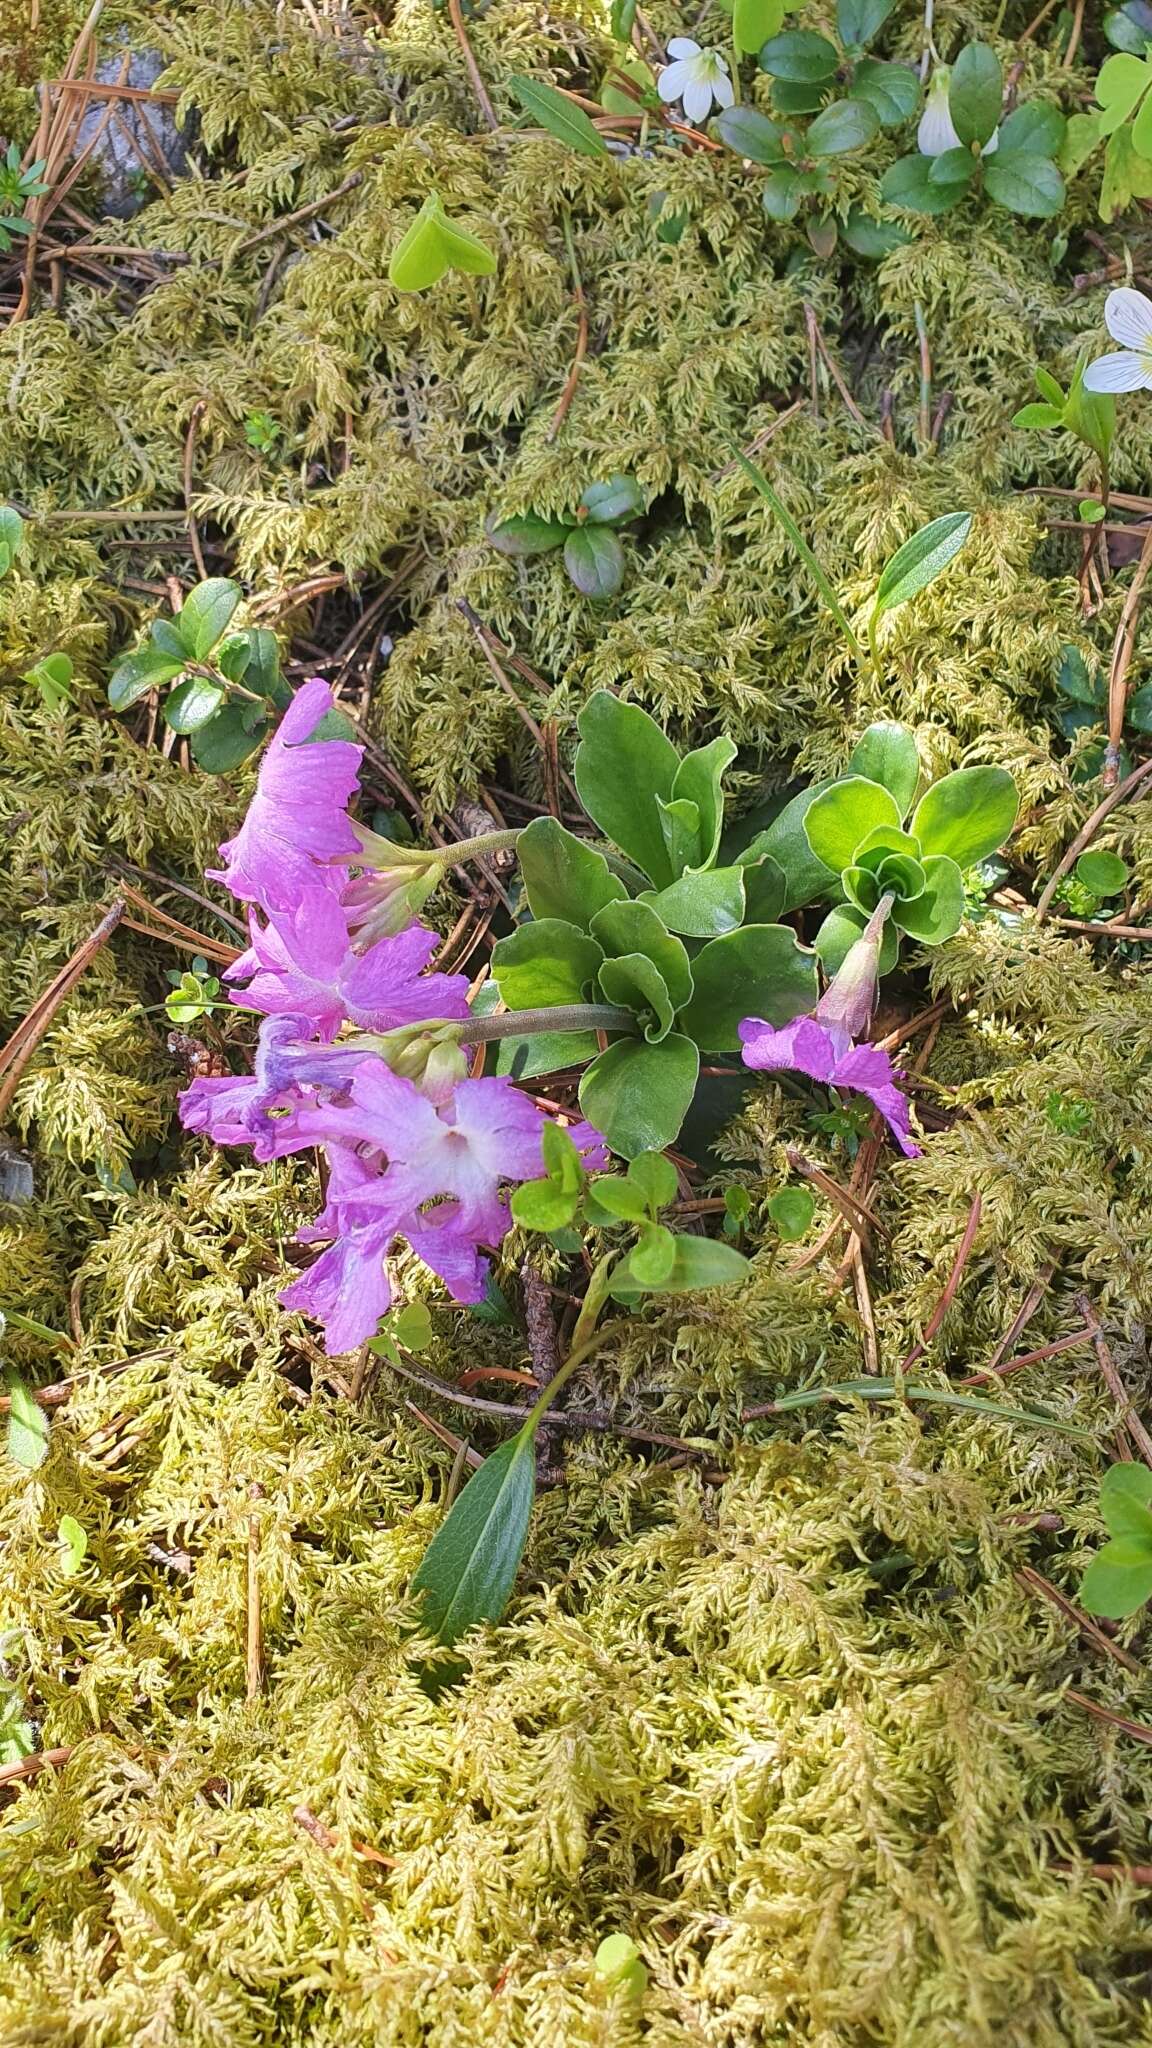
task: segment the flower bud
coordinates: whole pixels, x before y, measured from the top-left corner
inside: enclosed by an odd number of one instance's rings
[[[449,1101],[456,1086],[468,1075],[468,1057],[458,1040],[459,1025],[447,1022],[427,1027],[418,1025],[375,1036],[373,1044],[394,1072],[413,1082],[438,1109]]]
[[[845,1044],[862,1039],[866,1033],[876,1002],[880,952],[884,928],[893,900],[892,894],[886,894],[858,939],[854,942],[815,1010],[815,1018],[828,1032],[834,1042]]]

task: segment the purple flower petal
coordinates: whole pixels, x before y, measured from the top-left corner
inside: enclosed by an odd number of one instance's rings
[[[837,1046],[828,1031],[810,1017],[802,1016],[775,1030],[763,1019],[749,1018],[740,1023],[739,1031],[743,1046],[742,1056],[745,1064],[752,1069],[769,1071],[792,1070],[801,1072],[818,1081],[831,1081],[839,1054]]]
[[[358,853],[359,843],[345,809],[356,787],[363,748],[340,740],[309,743],[312,732],[334,703],[330,686],[320,678],[313,678],[300,687],[265,753],[253,797],[239,834],[220,846],[226,868],[208,873],[243,901],[255,902],[268,912],[296,909],[306,895],[319,889],[338,894],[347,879],[344,866],[332,865]]]
[[[374,1335],[381,1317],[391,1305],[392,1293],[384,1261],[395,1227],[385,1221],[373,1228],[349,1232],[322,1254],[311,1267],[277,1297],[282,1305],[313,1317],[324,1326],[326,1350],[331,1357],[354,1349]]]
[[[909,1104],[896,1084],[894,1070],[887,1054],[873,1045],[861,1045],[852,1049],[840,1060],[833,1078],[834,1085],[865,1095],[881,1113],[905,1156],[918,1157],[921,1149],[911,1140]]]
[[[266,1013],[307,1018],[317,1034],[331,1041],[345,1021],[365,1030],[384,1031],[437,1018],[466,1018],[468,978],[423,972],[439,941],[437,934],[418,924],[392,938],[382,939],[361,956],[350,949],[344,912],[335,896],[311,892],[292,913],[275,915],[264,927],[251,916],[249,949],[226,971],[228,981],[248,980],[245,989],[232,992],[231,1001]]]

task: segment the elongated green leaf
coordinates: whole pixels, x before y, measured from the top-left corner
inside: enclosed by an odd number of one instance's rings
[[[1039,1411],[1010,1407],[994,1400],[912,1382],[898,1383],[890,1379],[869,1378],[800,1390],[782,1396],[773,1403],[773,1412],[784,1413],[832,1402],[860,1399],[885,1401],[897,1399],[912,1403],[945,1406],[1007,1422],[1048,1429],[1093,1446],[1097,1440],[1091,1432]]]
[[[7,1447],[9,1457],[25,1470],[36,1470],[44,1461],[48,1450],[49,1426],[47,1413],[35,1400],[23,1381],[13,1372],[8,1375],[9,1404]]]
[[[675,1140],[694,1093],[699,1067],[697,1045],[679,1033],[671,1033],[657,1045],[641,1039],[622,1039],[609,1046],[585,1071],[578,1091],[582,1112],[602,1133],[612,1149],[628,1159],[648,1150],[661,1151]]]
[[[959,141],[965,145],[976,144],[982,147],[995,131],[1001,112],[1003,81],[999,58],[988,46],[977,42],[969,45],[962,51],[952,68],[949,86],[949,110]]]
[[[957,770],[932,786],[920,801],[910,827],[926,854],[946,854],[963,870],[998,850],[1011,835],[1018,809],[1018,796],[1012,776],[1000,767],[978,766]]]
[[[724,772],[737,755],[737,746],[726,736],[722,736],[683,757],[673,784],[673,800],[687,799],[695,804],[698,813],[699,865],[708,868],[715,859],[723,823],[724,805],[721,786]]]
[[[491,970],[505,1005],[512,1011],[585,1002],[604,958],[600,945],[577,927],[559,919],[547,918],[525,924],[497,943],[492,952]]]
[[[679,754],[652,718],[638,705],[625,703],[607,691],[596,691],[577,718],[582,741],[575,756],[574,777],[583,806],[607,838],[623,850],[658,886],[673,879],[655,802],[657,796],[669,801],[680,764]]]
[[[523,883],[534,919],[560,918],[587,930],[595,914],[607,904],[628,897],[624,883],[611,872],[602,854],[570,833],[553,818],[537,818],[521,834],[516,847]]]
[[[486,1460],[461,1491],[429,1547],[412,1581],[412,1593],[423,1596],[423,1619],[438,1642],[451,1647],[475,1623],[498,1620],[507,1604],[524,1549],[535,1493],[535,1433],[523,1429]]]
[[[800,947],[792,928],[780,925],[748,926],[712,941],[693,960],[695,994],[681,1015],[680,1024],[702,1050],[722,1052],[740,1049],[739,1023],[748,1016],[760,1016],[777,1029],[815,1006],[817,995],[814,956]]]
[[[606,143],[586,113],[563,94],[550,85],[521,75],[514,75],[508,79],[509,89],[532,120],[573,151],[588,156],[609,155]]]
[[[498,1041],[496,1051],[496,1074],[518,1080],[527,1080],[565,1068],[586,1065],[599,1051],[599,1039],[594,1031],[578,1032],[541,1032],[512,1037]]]
[[[934,581],[962,549],[971,532],[972,516],[966,513],[951,513],[934,520],[909,538],[888,561],[880,577],[873,608],[874,619],[903,605]]]
[[[109,704],[116,710],[127,709],[140,698],[181,673],[186,662],[146,648],[127,657],[117,666],[109,682],[108,693]]]
[[[832,586],[792,516],[759,468],[746,458],[741,450],[732,443],[735,463],[752,482],[771,510],[807,567],[824,601],[854,652],[862,652],[859,642],[845,615]]]
[[[516,516],[488,528],[488,539],[499,552],[514,558],[529,558],[562,547],[572,529],[569,523],[545,519],[530,513]]]

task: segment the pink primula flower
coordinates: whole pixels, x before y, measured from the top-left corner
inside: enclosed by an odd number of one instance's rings
[[[911,1138],[909,1104],[896,1084],[897,1077],[887,1054],[871,1044],[854,1042],[867,1027],[875,1001],[881,935],[891,899],[886,899],[854,945],[811,1016],[800,1016],[778,1030],[761,1018],[746,1018],[739,1026],[744,1065],[759,1071],[797,1071],[825,1084],[862,1094],[880,1111],[905,1156],[919,1156],[919,1149]]]
[[[350,949],[345,915],[335,896],[314,892],[305,897],[293,914],[276,915],[265,927],[250,917],[250,948],[225,971],[228,981],[247,980],[245,989],[231,992],[232,1002],[270,1014],[307,1020],[307,1028],[330,1041],[345,1020],[363,1030],[386,1031],[431,1019],[464,1019],[467,1015],[468,978],[424,972],[441,939],[436,933],[418,924],[357,954]]]
[[[359,852],[359,842],[345,809],[356,788],[363,748],[344,740],[310,741],[317,724],[333,707],[333,692],[324,680],[314,677],[298,690],[266,751],[259,772],[256,790],[239,833],[219,848],[227,864],[221,871],[209,871],[210,878],[224,883],[238,899],[260,905],[267,913],[297,909],[307,894],[323,889],[338,896],[348,877],[343,861]]]

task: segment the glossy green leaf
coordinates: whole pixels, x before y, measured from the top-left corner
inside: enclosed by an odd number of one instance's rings
[[[775,165],[781,161],[783,128],[757,109],[742,104],[722,110],[711,126],[723,143],[742,158],[764,166]]]
[[[851,776],[862,777],[887,789],[894,798],[901,816],[908,814],[915,798],[920,777],[920,763],[914,734],[906,727],[893,721],[879,721],[869,726],[858,741],[849,760],[847,772]]]
[[[1064,143],[1067,125],[1064,117],[1056,107],[1036,101],[1031,101],[1017,108],[1005,118],[1000,127],[998,149],[1012,151],[1022,150],[1053,158],[1058,157]]]
[[[601,909],[590,921],[590,932],[607,959],[637,953],[645,954],[659,971],[675,1008],[679,1009],[692,996],[693,980],[688,955],[682,941],[668,930],[654,908],[644,901],[616,901]]]
[[[1080,1587],[1080,1602],[1087,1613],[1110,1619],[1122,1619],[1134,1613],[1152,1597],[1152,1540],[1133,1536],[1124,1536],[1107,1542],[1089,1564]]]
[[[877,618],[899,608],[932,583],[958,554],[968,539],[972,525],[972,515],[967,513],[950,513],[934,520],[911,536],[887,562],[880,576],[873,608],[873,617]]]
[[[700,865],[700,815],[698,806],[688,798],[674,798],[668,802],[657,798],[657,808],[669,863],[673,874],[680,875],[686,870],[696,870]]]
[[[875,220],[858,208],[852,208],[840,225],[841,236],[855,254],[868,261],[880,261],[898,247],[907,245],[911,238],[908,232],[894,223]]]
[[[7,1380],[9,1399],[7,1447],[9,1459],[25,1470],[36,1470],[42,1465],[47,1454],[49,1437],[48,1413],[37,1403],[23,1381],[14,1373],[9,1373]]]
[[[116,668],[109,682],[108,697],[110,705],[117,710],[126,709],[142,697],[182,673],[186,664],[183,659],[167,656],[151,649],[146,648],[125,658]]]
[[[204,661],[223,636],[241,600],[242,594],[239,585],[229,579],[213,577],[194,587],[185,600],[175,623],[181,640],[191,656],[197,660]]]
[[[865,48],[872,42],[893,10],[896,0],[837,0],[837,28],[842,44],[849,50]]]
[[[1063,409],[1063,423],[1068,430],[1075,434],[1107,462],[1115,435],[1116,417],[1115,397],[1111,394],[1087,390],[1084,385],[1085,364],[1081,363],[1076,370]]]
[[[579,1099],[582,1112],[604,1136],[611,1149],[629,1159],[646,1150],[662,1150],[676,1139],[694,1092],[699,1069],[698,1047],[687,1037],[674,1032],[655,1045],[641,1039],[622,1039],[612,1044],[593,1061],[580,1080]]]
[[[976,176],[977,161],[968,149],[956,147],[942,152],[929,160],[928,173],[929,181],[934,186],[968,186]]]
[[[931,160],[918,153],[899,159],[885,171],[880,184],[880,197],[887,204],[913,212],[932,215],[946,213],[959,204],[967,189],[966,182],[945,186],[933,183],[931,176]]]
[[[615,1219],[627,1222],[641,1222],[648,1215],[648,1206],[643,1189],[620,1175],[604,1174],[593,1177],[590,1183],[591,1192],[602,1209]]]
[[[760,51],[760,67],[775,78],[798,83],[817,83],[833,77],[839,67],[840,57],[835,45],[823,36],[807,30],[791,30],[766,40]]]
[[[792,220],[799,210],[802,194],[799,174],[788,165],[773,173],[765,183],[761,195],[762,208],[769,218],[782,223]]]
[[[719,844],[724,814],[722,779],[726,769],[737,756],[737,747],[729,737],[720,736],[705,746],[690,753],[683,758],[673,785],[673,800],[687,799],[695,803],[699,815],[700,865],[707,867],[714,861]]]
[[[923,796],[912,819],[911,829],[926,853],[948,855],[963,870],[996,851],[1010,838],[1018,810],[1018,796],[1012,776],[1001,767],[977,766],[958,770],[934,784]]]
[[[825,866],[837,874],[852,862],[857,849],[868,834],[881,826],[900,827],[902,811],[890,791],[882,785],[855,775],[838,780],[820,794],[808,807],[804,819],[804,828],[812,852]]]
[[[1079,856],[1074,869],[1075,877],[1097,896],[1105,898],[1117,895],[1123,890],[1130,876],[1129,866],[1122,858],[1108,851],[1088,851]]]
[[[786,885],[782,870],[774,859],[762,856],[757,860],[738,862],[744,886],[746,921],[759,925],[777,923],[781,917],[786,899]],[[715,874],[725,870],[713,870]]]
[[[844,154],[865,146],[875,138],[880,128],[879,115],[870,100],[853,98],[835,101],[815,117],[806,133],[806,151],[817,158]]]
[[[645,900],[670,930],[693,938],[711,938],[736,929],[742,923],[746,913],[745,881],[748,870],[740,865],[686,874],[663,890],[645,896]]]
[[[811,83],[774,78],[772,90],[772,101],[773,113],[789,117],[817,112],[821,106],[828,83],[826,79]],[[761,69],[765,69],[762,52],[759,61]]]
[[[257,707],[227,703],[208,723],[199,727],[192,733],[190,743],[193,759],[206,773],[229,774],[258,749],[272,728],[271,721],[260,718]]]
[[[589,1000],[589,993],[603,960],[603,950],[588,934],[562,919],[546,918],[523,924],[493,947],[491,970],[505,1004],[510,1011],[580,1003]]]
[[[609,153],[605,142],[587,114],[571,100],[551,85],[520,75],[512,75],[508,80],[508,89],[533,121],[574,152],[588,156],[603,156]]]
[[[895,128],[912,118],[919,103],[920,89],[917,73],[909,66],[866,59],[856,65],[850,90],[850,97],[864,101],[872,107],[882,127]]]
[[[658,969],[645,953],[631,953],[605,960],[600,968],[599,989],[605,1001],[631,1010],[640,1024],[647,1039],[656,1044],[669,1033],[675,1012],[666,984]]]
[[[581,739],[574,762],[574,776],[583,807],[607,838],[624,851],[658,886],[673,879],[654,799],[669,800],[681,759],[659,726],[639,707],[602,690],[594,693],[580,713],[577,721]]]
[[[607,904],[627,898],[626,886],[609,868],[602,854],[569,832],[553,818],[537,818],[520,834],[516,849],[524,888],[534,919],[559,918],[587,930],[595,914]]]
[[[1018,428],[1037,429],[1049,429],[1063,425],[1063,406],[1057,407],[1049,403],[1039,402],[1030,402],[1019,409],[1012,419],[1012,425]]]
[[[634,478],[615,474],[607,481],[589,485],[582,494],[579,503],[586,512],[589,522],[596,524],[610,524],[634,517],[644,509],[643,494]]]
[[[571,581],[582,594],[594,600],[603,601],[617,593],[623,580],[625,559],[621,544],[615,533],[605,526],[588,525],[570,530],[564,545],[564,563]]]
[[[963,876],[955,861],[944,855],[929,855],[923,861],[924,890],[912,900],[899,899],[893,909],[893,919],[904,932],[926,945],[939,945],[954,935],[964,917],[964,893]]]
[[[795,1242],[802,1238],[810,1227],[815,1211],[815,1200],[809,1189],[789,1187],[778,1190],[770,1199],[767,1205],[769,1215],[782,1241]]]
[[[949,85],[949,110],[960,144],[983,146],[992,136],[1000,119],[1003,90],[1003,76],[1000,62],[994,51],[985,44],[974,42],[962,50],[952,67]]]
[[[530,513],[515,516],[490,528],[487,533],[491,544],[501,553],[514,558],[530,558],[562,547],[573,529],[569,523],[545,519]]]
[[[578,1204],[578,1194],[559,1186],[548,1177],[524,1182],[512,1190],[511,1211],[514,1222],[522,1228],[548,1232],[572,1223]]]
[[[509,1598],[526,1541],[535,1492],[535,1433],[524,1429],[490,1456],[464,1486],[430,1545],[412,1581],[412,1593],[422,1597],[422,1618],[430,1633],[441,1643],[450,1647],[475,1623],[500,1619]]]
[[[191,734],[214,717],[224,702],[224,691],[217,685],[205,677],[195,676],[189,678],[170,693],[163,705],[163,716],[166,724],[178,734]]]
[[[694,996],[678,1020],[703,1051],[737,1051],[740,1045],[739,1022],[750,1016],[760,1016],[777,1029],[815,1006],[817,991],[814,956],[800,946],[792,929],[784,925],[748,926],[708,943],[693,960]]]
[[[673,1258],[659,1283],[645,1283],[635,1271],[634,1254],[617,1271],[619,1280],[626,1285],[635,1285],[654,1292],[675,1293],[703,1291],[739,1284],[747,1277],[750,1262],[732,1246],[722,1240],[676,1233],[673,1239]]]
[[[599,1040],[594,1030],[578,1032],[539,1032],[510,1037],[496,1042],[496,1074],[521,1081],[555,1073],[563,1068],[581,1066],[595,1057],[599,1049]]]
[[[677,1198],[678,1178],[675,1166],[661,1151],[647,1151],[639,1154],[630,1161],[627,1178],[630,1186],[640,1192],[645,1203],[653,1213],[670,1205]]]
[[[1066,195],[1063,180],[1059,171],[1049,158],[1038,154],[1001,149],[986,161],[984,172],[985,190],[994,201],[1017,215],[1045,219],[1054,217],[1064,206]]]
[[[783,0],[734,0],[732,11],[732,35],[736,50],[745,55],[755,54],[767,40],[777,34],[782,24],[785,10]]]

